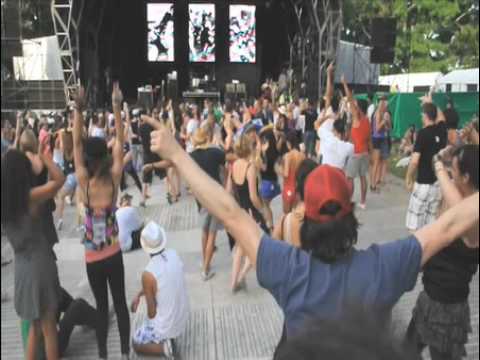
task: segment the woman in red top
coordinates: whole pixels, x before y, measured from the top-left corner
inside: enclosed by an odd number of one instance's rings
[[[355,178],[360,178],[361,186],[361,200],[359,207],[364,210],[366,209],[366,199],[368,187],[368,182],[367,177],[369,173],[369,154],[372,147],[371,132],[370,122],[367,115],[368,107],[368,102],[365,100],[355,100],[351,91],[346,82],[344,77],[342,77],[342,82],[348,98],[353,119],[351,134],[351,139],[354,145],[354,156],[349,159],[346,171],[347,175],[353,186]]]

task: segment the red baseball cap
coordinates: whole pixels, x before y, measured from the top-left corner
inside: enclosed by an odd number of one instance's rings
[[[305,215],[308,219],[318,223],[324,223],[339,219],[349,214],[353,211],[353,204],[351,200],[353,191],[351,183],[347,179],[343,171],[337,168],[327,165],[323,165],[316,168],[307,178],[305,185]],[[321,214],[320,211],[329,202],[334,202],[340,205],[341,209],[335,216]]]

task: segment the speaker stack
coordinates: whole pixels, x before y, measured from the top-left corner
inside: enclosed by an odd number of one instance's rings
[[[372,37],[372,44],[373,48],[371,54],[371,63],[376,64],[393,64],[395,57],[395,51],[397,32],[397,19],[393,18],[376,18],[372,20],[372,27],[371,31]]]
[[[233,102],[238,101],[246,100],[247,98],[247,93],[246,84],[242,83],[227,83],[225,86],[225,98],[228,99]]]

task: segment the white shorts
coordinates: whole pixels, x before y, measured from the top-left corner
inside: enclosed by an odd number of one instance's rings
[[[416,231],[435,221],[437,217],[439,208],[442,198],[440,187],[438,183],[432,185],[415,183],[413,192],[411,196],[406,218],[406,226],[411,231]]]

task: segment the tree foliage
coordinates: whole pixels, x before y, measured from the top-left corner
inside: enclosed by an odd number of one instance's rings
[[[345,6],[345,27],[343,37],[348,40],[370,45],[371,29],[371,20],[376,17],[394,17],[398,20],[395,64],[384,67],[384,73],[413,72],[448,71],[457,68],[479,67],[479,0],[348,0]]]

